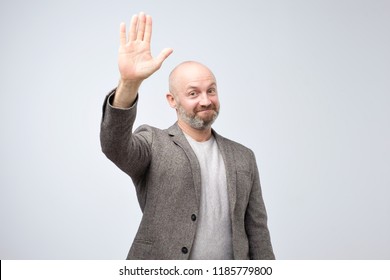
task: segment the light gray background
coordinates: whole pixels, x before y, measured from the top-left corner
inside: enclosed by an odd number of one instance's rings
[[[52,1],[2,0],[0,6],[1,143],[0,148],[0,259],[124,259],[137,229],[141,215],[131,180],[100,153],[99,128],[103,98],[118,82],[117,58],[119,22],[128,22],[134,13],[145,11],[154,17],[153,53],[157,54],[164,46],[175,49],[160,71],[142,85],[137,125],[144,123],[164,128],[175,122],[175,114],[165,101],[168,74],[175,65],[184,60],[199,60],[214,70],[218,80],[222,111],[214,127],[218,132],[253,149],[257,157],[275,253],[278,259],[390,259],[390,130],[390,1],[334,0],[329,1],[289,0],[270,1],[248,0],[236,1],[184,0],[160,1]]]

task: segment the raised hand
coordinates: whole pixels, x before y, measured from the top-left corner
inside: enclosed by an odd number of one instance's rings
[[[156,57],[152,57],[150,47],[152,32],[152,17],[141,12],[139,15],[133,15],[131,22],[128,37],[126,35],[126,27],[124,23],[121,23],[120,28],[120,44],[118,60],[119,71],[121,76],[120,81],[114,101],[114,106],[127,107],[134,102],[138,89],[142,82],[160,68],[165,59],[174,51],[169,48],[165,49]]]

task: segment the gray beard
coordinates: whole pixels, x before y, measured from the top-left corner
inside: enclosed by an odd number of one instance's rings
[[[214,111],[214,113],[212,119],[208,121],[205,121],[195,114],[187,114],[183,108],[182,106],[178,106],[178,112],[179,118],[189,125],[193,128],[199,130],[203,130],[211,127],[212,123],[213,124],[217,117],[219,112]]]

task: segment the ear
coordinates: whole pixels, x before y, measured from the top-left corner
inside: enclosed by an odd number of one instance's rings
[[[177,106],[175,98],[172,93],[168,92],[166,95],[166,98],[170,106],[171,107],[176,109]]]

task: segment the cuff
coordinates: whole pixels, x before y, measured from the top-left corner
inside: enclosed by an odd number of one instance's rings
[[[138,100],[138,92],[136,98],[132,106],[128,108],[122,108],[113,106],[113,102],[116,91],[116,89],[115,87],[108,95],[107,102],[108,106],[109,106],[114,109],[121,110],[129,110],[134,108],[135,107],[136,107]]]

